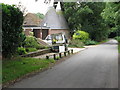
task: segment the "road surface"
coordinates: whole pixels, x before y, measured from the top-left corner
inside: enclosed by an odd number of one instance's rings
[[[53,67],[53,68],[38,74],[34,76],[23,80],[9,87],[12,88],[117,88],[118,86],[118,56],[117,45],[117,41],[113,40],[110,40],[110,41],[104,44],[98,45],[96,47],[92,47],[85,50],[72,56],[72,57]]]

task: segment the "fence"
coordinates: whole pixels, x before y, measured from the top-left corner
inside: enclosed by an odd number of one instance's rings
[[[45,54],[46,53],[50,53],[52,51],[49,49],[42,49],[44,50],[40,50],[33,52],[31,52],[27,54],[23,55],[20,56],[22,57],[33,57]]]
[[[69,50],[64,52],[58,53],[52,55],[48,55],[47,54],[46,59],[50,59],[50,57],[53,57],[54,60],[58,60],[60,58],[64,57],[68,55],[73,54],[73,49]]]

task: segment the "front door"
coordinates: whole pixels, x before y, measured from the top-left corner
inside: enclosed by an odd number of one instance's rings
[[[45,40],[45,39],[48,35],[48,29],[42,29],[42,39]]]
[[[34,36],[37,38],[41,38],[41,30],[39,29],[33,29]]]

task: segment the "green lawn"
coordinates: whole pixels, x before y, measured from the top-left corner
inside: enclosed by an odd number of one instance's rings
[[[2,65],[3,63],[2,73],[3,71],[2,75],[3,77],[2,78],[2,82],[5,83],[16,79],[31,72],[38,70],[43,69],[48,67],[50,63],[54,63],[56,62],[52,59],[46,60],[41,59],[29,58],[24,58],[18,57],[20,58],[17,58],[13,60],[3,60]]]

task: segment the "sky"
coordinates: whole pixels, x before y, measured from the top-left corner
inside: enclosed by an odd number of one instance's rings
[[[21,2],[21,3],[25,8],[26,6],[26,10],[31,13],[38,13],[39,12],[45,14],[47,11],[49,5],[44,3],[44,0],[38,0],[36,3],[35,0],[0,0],[0,3],[3,3],[12,5],[13,4],[18,5],[19,2]]]

